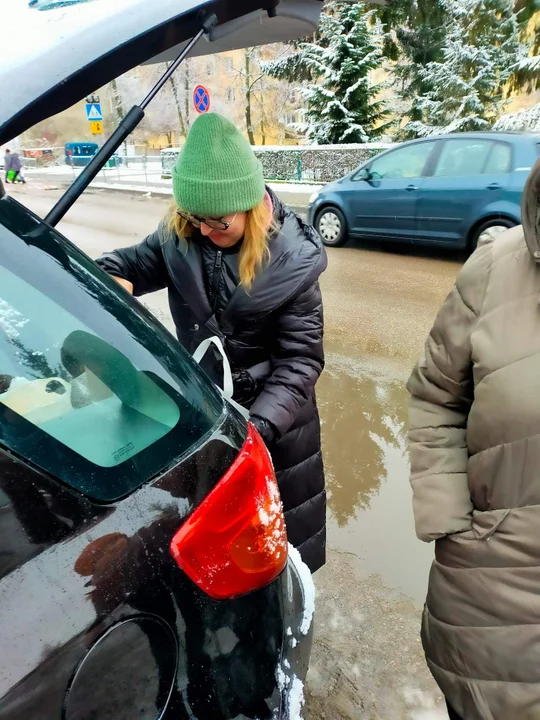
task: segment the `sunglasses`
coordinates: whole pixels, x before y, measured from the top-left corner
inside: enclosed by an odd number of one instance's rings
[[[175,212],[186,221],[199,229],[203,223],[208,227],[213,229],[225,231],[228,230],[238,215],[236,213],[230,222],[220,219],[199,217],[195,215],[188,214],[178,210]]]

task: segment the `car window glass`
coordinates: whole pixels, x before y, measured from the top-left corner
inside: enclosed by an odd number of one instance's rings
[[[468,176],[482,174],[486,165],[486,162],[492,146],[492,142],[484,140],[472,139],[466,139],[464,140],[450,140],[445,142],[441,155],[434,173],[434,177],[455,177]]]
[[[388,179],[411,178],[421,177],[427,161],[435,145],[435,142],[422,142],[400,148],[374,160],[370,166],[371,174],[373,179]]]
[[[140,337],[146,336],[153,345],[152,352],[146,350],[134,335],[115,321],[115,337],[103,338],[78,317],[18,274],[0,264],[0,442],[72,486],[96,499],[113,500],[134,490],[195,445],[219,420],[223,407],[211,385],[179,346],[164,348],[157,324],[150,334],[147,321],[141,323]],[[91,293],[87,296],[83,312],[103,315],[103,307],[93,298],[101,291],[94,278],[89,278]],[[173,368],[157,361],[167,355],[172,361]],[[104,299],[108,291],[102,288]]]
[[[486,165],[484,169],[484,174],[508,174],[511,170],[512,151],[510,144],[496,142],[494,143]]]

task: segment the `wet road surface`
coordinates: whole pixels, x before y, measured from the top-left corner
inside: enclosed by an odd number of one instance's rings
[[[438,308],[451,286],[462,262],[458,257],[391,247],[354,245],[329,251],[329,268],[322,279],[325,313],[327,368],[318,386],[329,497],[328,538],[328,565],[316,575],[318,594],[316,637],[308,685],[308,698],[304,715],[306,719],[429,720],[446,717],[441,697],[426,668],[419,639],[419,621],[433,549],[416,540],[413,524],[406,444],[406,403],[405,382],[418,356]],[[93,190],[76,203],[59,229],[92,257],[116,246],[130,245],[155,229],[168,201]],[[43,217],[60,193],[28,187],[13,189],[13,195]],[[168,328],[172,328],[165,296],[161,292],[144,300]]]

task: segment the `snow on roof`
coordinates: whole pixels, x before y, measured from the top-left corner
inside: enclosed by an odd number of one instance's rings
[[[503,131],[540,132],[540,103],[529,108],[513,113],[502,116],[493,126],[493,130],[498,131]]]

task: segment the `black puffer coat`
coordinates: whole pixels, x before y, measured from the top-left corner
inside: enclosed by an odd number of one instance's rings
[[[207,336],[218,335],[222,339],[233,370],[246,370],[257,383],[256,397],[249,408],[252,416],[266,420],[277,432],[277,438],[270,446],[284,505],[289,541],[299,549],[304,560],[313,572],[325,563],[325,520],[326,502],[319,422],[314,386],[324,366],[322,301],[318,280],[327,263],[325,252],[317,233],[271,195],[275,218],[281,230],[270,239],[271,260],[258,272],[249,293],[238,285],[238,254],[232,250],[221,254],[198,234],[186,246],[163,224],[140,244],[104,255],[98,262],[108,273],[133,282],[136,297],[167,287],[171,312],[180,342],[192,353]]]

